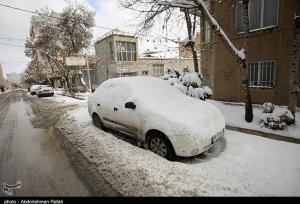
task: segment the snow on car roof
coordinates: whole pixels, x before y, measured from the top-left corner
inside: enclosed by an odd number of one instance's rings
[[[149,98],[149,97],[153,98],[154,96],[161,97],[174,97],[176,96],[181,97],[183,96],[181,92],[179,90],[175,89],[164,81],[163,80],[152,77],[142,76],[137,76],[135,77],[125,77],[110,79],[105,82],[104,86],[118,86],[118,85],[122,86],[126,86],[126,85],[133,91],[134,95],[137,95],[138,97],[145,98]],[[151,94],[148,93],[151,92]]]
[[[144,104],[148,104],[154,107],[159,108],[164,107],[164,109],[168,109],[177,112],[177,113],[184,110],[178,110],[179,108],[182,109],[182,107],[189,106],[189,110],[196,112],[201,110],[205,113],[209,113],[212,106],[214,110],[216,107],[208,103],[204,101],[187,96],[171,85],[167,83],[163,80],[157,78],[145,76],[138,76],[134,77],[126,77],[110,79],[106,81],[103,85],[107,88],[111,86],[119,86],[123,88],[126,86],[132,90],[131,96],[127,101],[140,101]],[[120,93],[121,95],[126,93]]]

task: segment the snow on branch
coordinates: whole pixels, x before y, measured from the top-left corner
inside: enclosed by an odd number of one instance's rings
[[[171,7],[175,7],[190,9],[195,8],[198,6],[193,3],[193,2],[185,0],[172,0],[174,1],[159,0],[158,3],[158,5],[162,5]]]
[[[229,46],[232,50],[238,57],[240,60],[244,60],[246,58],[245,56],[244,49],[239,50],[235,47],[226,34],[218,23],[215,19],[210,13],[206,5],[203,1],[204,0],[193,0],[197,5],[202,7],[205,13],[209,19],[209,20],[213,25],[214,26],[216,31],[221,35],[228,44]]]

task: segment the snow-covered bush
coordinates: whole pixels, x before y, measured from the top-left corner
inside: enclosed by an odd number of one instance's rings
[[[206,86],[195,88],[193,86],[189,86],[188,90],[188,94],[186,95],[190,95],[189,96],[203,100],[207,99],[208,98],[212,95],[212,90],[208,87]]]
[[[274,109],[274,105],[272,104],[273,103],[267,102],[262,105],[263,111],[265,113],[272,113]]]
[[[164,76],[164,80],[168,83],[173,86],[179,90],[183,93],[189,96],[204,100],[210,97],[213,93],[211,89],[207,86],[203,86],[202,83],[202,75],[198,73],[189,71],[188,68],[185,68],[182,76],[176,71],[175,70],[171,68],[172,69],[167,69]]]
[[[182,83],[183,85],[188,87],[191,86],[194,88],[197,88],[202,86],[202,81],[199,76],[196,72],[192,72],[185,74],[182,78]]]
[[[263,104],[263,112],[260,119],[261,126],[266,126],[264,127],[270,128],[275,130],[279,129],[282,130],[286,127],[294,123],[294,118],[291,112],[286,108],[275,106],[271,103],[268,102],[268,103]]]
[[[204,92],[205,94],[205,98],[208,98],[213,95],[213,92],[211,88],[207,86],[203,86]]]
[[[172,68],[167,68],[167,69],[164,74],[164,79],[167,80],[171,78],[178,78],[180,76],[179,72],[178,72]]]

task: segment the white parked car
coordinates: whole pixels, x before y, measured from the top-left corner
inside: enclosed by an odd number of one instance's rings
[[[123,132],[133,137],[142,142],[145,147],[167,159],[172,160],[176,155],[186,157],[197,155],[203,153],[214,145],[220,138],[224,136],[225,120],[223,116],[215,106],[207,102],[187,96],[162,80],[151,77],[129,77],[109,79],[99,86],[88,98],[88,109],[89,113],[92,118],[94,125],[102,129],[109,128]]]
[[[31,95],[36,95],[36,92],[41,85],[33,85],[30,87],[30,91]]]
[[[52,86],[47,85],[43,85],[39,87],[36,92],[37,97],[42,98],[40,97],[50,96],[54,96],[54,90],[50,87]]]

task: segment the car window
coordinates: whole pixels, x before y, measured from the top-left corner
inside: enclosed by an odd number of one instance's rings
[[[132,92],[130,87],[125,84],[118,83],[113,90],[113,93],[112,94],[114,99],[116,103],[121,105],[122,107],[126,102],[129,97],[130,97]]]
[[[105,85],[100,87],[96,91],[95,93],[97,97],[98,98],[104,103],[108,105],[118,105],[122,106],[122,104],[125,104],[126,100],[130,97],[132,92],[130,88],[125,84],[111,82],[111,83]]]

